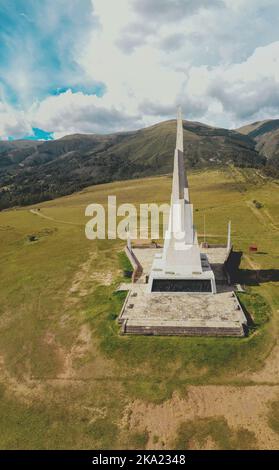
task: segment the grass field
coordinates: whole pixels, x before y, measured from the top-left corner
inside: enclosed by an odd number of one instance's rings
[[[85,207],[92,202],[106,204],[108,195],[116,195],[118,203],[168,202],[172,180],[167,176],[114,183],[92,187],[76,194],[41,204],[39,213],[30,212],[30,207],[0,213],[1,270],[0,275],[0,358],[1,376],[0,448],[134,448],[153,447],[234,448],[272,448],[279,445],[277,413],[273,412],[279,401],[279,352],[277,347],[279,328],[278,264],[279,258],[279,197],[278,184],[264,178],[254,170],[227,169],[222,171],[192,172],[189,178],[195,221],[201,237],[203,232],[205,214],[207,241],[225,242],[227,220],[232,220],[232,238],[235,250],[242,251],[241,275],[247,287],[240,299],[253,318],[255,325],[247,338],[192,338],[120,337],[116,320],[124,299],[123,294],[115,293],[116,286],[123,280],[122,270],[130,269],[120,253],[124,245],[122,241],[106,240],[90,241],[85,238]],[[250,418],[242,411],[256,397],[262,397],[262,413],[250,410]],[[219,411],[215,412],[212,395],[219,389],[221,394]],[[241,410],[232,412],[225,407],[230,400],[240,404]],[[196,408],[195,415],[187,409],[193,394]],[[251,243],[257,243],[258,253],[250,254],[248,248]],[[172,426],[167,427],[163,420],[172,419]],[[261,203],[261,208],[257,208],[256,201]],[[235,400],[240,392],[242,399]]]

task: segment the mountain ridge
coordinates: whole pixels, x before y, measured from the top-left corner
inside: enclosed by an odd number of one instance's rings
[[[117,180],[170,173],[172,169],[176,132],[176,120],[167,120],[139,130],[106,134],[76,134],[68,135],[56,140],[46,141],[0,141],[0,209],[18,205],[25,205],[72,193],[90,185]],[[276,167],[279,156],[277,152],[277,130],[279,139],[279,119],[278,123],[267,125],[268,121],[253,123],[236,130],[215,127],[195,121],[183,121],[185,156],[186,167],[199,168],[232,164],[236,166],[269,167],[269,161]],[[269,130],[260,132],[262,126]]]
[[[279,171],[279,119],[273,119],[269,120],[260,121],[256,122],[238,129],[237,131],[246,135],[252,138],[256,142],[255,148],[259,153],[261,155],[267,159],[268,164],[267,169],[267,173],[272,174],[275,168],[277,175]]]

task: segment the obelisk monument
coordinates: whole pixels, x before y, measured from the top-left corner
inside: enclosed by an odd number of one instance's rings
[[[176,145],[174,153],[174,162],[171,201],[168,228],[165,234],[163,253],[155,256],[149,280],[150,292],[163,292],[216,293],[216,288],[214,274],[211,269],[206,255],[200,253],[196,231],[193,222],[193,207],[190,201],[188,183],[184,163],[183,134],[183,123],[180,107],[177,116],[177,126]]]

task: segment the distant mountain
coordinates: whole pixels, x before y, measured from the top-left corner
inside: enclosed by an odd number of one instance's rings
[[[0,172],[3,167],[9,166],[12,164],[18,164],[25,159],[29,155],[34,152],[41,143],[37,141],[21,140],[11,141],[0,141]]]
[[[250,137],[256,142],[256,149],[259,153],[261,155],[267,158],[267,166],[277,168],[279,171],[279,119],[275,119],[273,120],[259,121],[243,127],[236,130],[239,131],[238,132]]]
[[[172,120],[163,122],[153,126],[135,131],[103,135],[70,135],[60,139],[46,142],[36,141],[18,141],[8,142],[0,141],[0,209],[12,206],[29,204],[71,193],[89,185],[117,180],[167,173],[172,171],[176,131],[176,122]],[[188,167],[197,168],[227,164],[231,163],[237,166],[247,166],[256,167],[266,164],[262,153],[255,146],[259,144],[249,132],[235,131],[213,127],[197,122],[184,121],[185,162]]]

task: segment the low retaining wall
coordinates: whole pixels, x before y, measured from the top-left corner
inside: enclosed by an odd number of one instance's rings
[[[159,243],[155,242],[151,243],[142,243],[132,244],[134,245],[133,247],[137,249],[142,249],[159,248],[163,248],[163,245]]]
[[[225,275],[227,279],[229,285],[233,284],[232,283],[230,271],[230,257],[232,256],[233,250],[233,246],[231,246],[230,251],[228,253],[226,258],[224,262],[223,269]]]
[[[129,320],[125,320],[122,325],[122,334],[142,335],[151,336],[211,336],[232,337],[244,337],[244,329],[240,326],[223,328],[221,327],[201,327],[165,326],[156,325],[152,326],[138,325],[129,324]]]
[[[121,311],[118,317],[118,324],[122,325],[122,331],[123,329],[123,322],[127,321],[128,320],[123,320],[122,316],[125,311],[128,300],[130,296],[130,291],[127,291],[127,295],[124,302],[122,307],[121,310]]]
[[[201,243],[201,248],[225,248],[228,246],[225,244],[215,244],[204,242]]]
[[[143,271],[143,269],[137,258],[131,248],[131,251],[126,245],[125,249],[125,253],[133,267],[132,282],[134,283],[138,280],[141,275]]]

